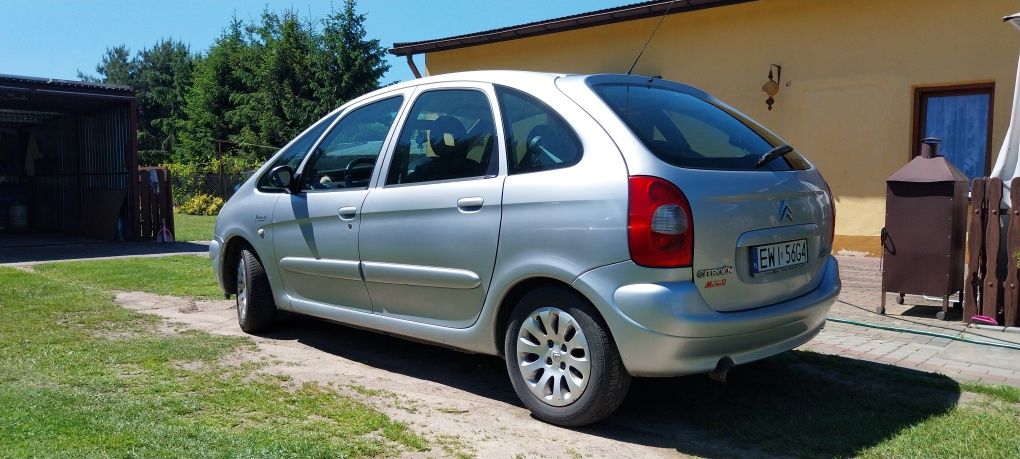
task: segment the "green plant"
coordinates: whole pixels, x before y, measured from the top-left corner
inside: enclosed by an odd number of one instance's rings
[[[177,212],[190,215],[217,215],[224,204],[223,198],[202,193],[198,193],[189,198],[177,208]]]
[[[226,190],[231,189],[234,184],[243,182],[250,174],[261,166],[262,160],[257,158],[238,155],[224,156],[220,160],[214,159],[206,164],[174,163],[164,165],[169,169],[172,180],[172,200],[177,205],[181,205],[198,195],[220,190],[219,180],[223,180],[228,184]],[[222,166],[222,176],[220,170]]]
[[[205,168],[191,164],[176,163],[166,165],[170,173],[173,185],[171,189],[172,199],[175,204],[183,203],[195,195],[200,192],[205,172]]]
[[[243,155],[225,155],[219,160],[213,159],[209,167],[209,171],[218,171],[221,163],[224,174],[231,175],[240,175],[249,173],[259,168],[264,161],[264,159]]]

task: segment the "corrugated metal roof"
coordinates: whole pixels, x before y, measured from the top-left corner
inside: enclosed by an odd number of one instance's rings
[[[0,108],[10,115],[8,123],[17,120],[28,122],[32,112],[87,113],[110,108],[116,105],[133,103],[135,99],[135,91],[128,86],[104,84],[75,81],[0,74]],[[13,115],[14,111],[22,112],[16,117]]]
[[[25,76],[4,74],[0,74],[0,84],[5,83],[25,84],[43,86],[51,86],[57,88],[71,88],[97,90],[103,92],[107,91],[119,95],[124,95],[124,93],[132,93],[133,89],[129,86],[123,85],[107,84],[68,80]]]
[[[426,52],[454,49],[553,33],[657,16],[669,10],[669,14],[675,14],[754,1],[749,0],[652,0],[622,6],[545,20],[450,37],[413,42],[394,43],[389,52],[393,54],[406,56]]]

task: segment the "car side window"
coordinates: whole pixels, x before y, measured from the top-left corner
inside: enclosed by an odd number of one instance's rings
[[[582,156],[582,146],[577,136],[564,119],[547,105],[533,97],[520,91],[498,85],[496,91],[503,119],[510,174],[527,173],[569,167],[579,162]]]
[[[282,192],[283,189],[273,186],[269,180],[269,173],[278,166],[286,165],[296,171],[301,162],[314,144],[337,116],[338,112],[328,115],[299,135],[295,140],[285,147],[284,151],[266,172],[258,179],[257,186],[260,191],[267,192]]]
[[[301,173],[301,189],[305,191],[344,189],[366,189],[387,135],[403,102],[403,96],[395,96],[360,107],[346,114],[326,136],[312,154]]]
[[[485,93],[477,90],[446,89],[423,92],[416,100],[401,131],[387,177],[386,185],[414,183],[496,175],[498,166],[495,131],[491,107]]]

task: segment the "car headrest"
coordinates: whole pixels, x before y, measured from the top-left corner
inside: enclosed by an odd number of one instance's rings
[[[530,130],[527,139],[527,149],[531,150],[540,145],[548,147],[555,144],[558,141],[557,136],[553,129],[549,125],[542,124],[534,127]]]
[[[440,116],[431,123],[429,136],[431,149],[437,156],[446,157],[466,156],[467,152],[464,143],[466,132],[464,126],[455,118],[451,116]]]

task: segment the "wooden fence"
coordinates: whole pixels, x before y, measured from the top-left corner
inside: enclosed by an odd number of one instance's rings
[[[137,220],[140,226],[140,237],[144,239],[155,239],[164,223],[171,233],[175,234],[170,173],[166,167],[140,167],[137,175],[139,195],[139,216]]]
[[[1020,178],[1015,178],[1011,181],[1009,201],[1010,209],[1001,209],[1003,183],[1001,179],[992,177],[974,178],[971,191],[970,223],[968,230],[968,249],[963,311],[963,322],[972,322],[973,316],[980,315],[993,318],[1000,324],[1008,326],[1020,326],[1019,308],[1020,300],[1020,272],[1017,267],[1020,254]],[[1000,222],[1004,214],[1009,221],[1007,233],[1002,235]]]

